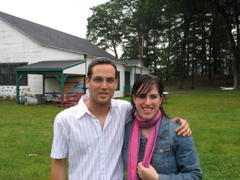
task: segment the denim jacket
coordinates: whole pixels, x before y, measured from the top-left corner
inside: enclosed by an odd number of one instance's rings
[[[161,125],[159,129],[156,146],[152,157],[151,164],[159,174],[159,179],[164,180],[184,180],[186,179],[191,180],[195,180],[202,179],[202,171],[200,167],[199,159],[197,154],[194,142],[192,137],[187,137],[179,136],[173,131],[180,125],[165,117],[163,117]],[[125,131],[124,143],[123,152],[123,157],[125,168],[126,170],[127,160],[127,152],[128,144],[131,128],[133,122],[129,122],[126,126]],[[140,153],[138,161],[139,162],[143,161],[144,152],[147,140],[142,134],[140,140]]]

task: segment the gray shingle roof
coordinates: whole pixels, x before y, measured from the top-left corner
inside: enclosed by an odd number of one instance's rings
[[[112,60],[116,61],[120,60],[109,53],[93,44],[89,41],[85,39],[68,34],[45,26],[28,21],[11,15],[4,13],[0,11],[0,19],[8,23],[28,36],[37,42],[45,46],[49,46],[62,49],[78,52],[91,55],[98,57],[106,57]]]
[[[120,60],[121,62],[127,65],[131,65],[129,66],[133,65],[136,65],[142,62],[139,60]]]
[[[72,60],[70,61],[42,61],[35,63],[34,63],[27,65],[21,66],[16,68],[16,71],[27,70],[32,70],[36,71],[39,70],[41,71],[43,69],[47,70],[47,69],[51,70],[49,69],[54,69],[63,70],[65,68],[71,67],[75,65],[79,64],[85,60]]]

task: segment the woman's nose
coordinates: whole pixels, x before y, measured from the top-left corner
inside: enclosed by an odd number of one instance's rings
[[[151,104],[151,101],[149,97],[146,97],[145,102],[145,104]]]

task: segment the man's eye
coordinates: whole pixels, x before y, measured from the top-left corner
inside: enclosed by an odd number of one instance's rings
[[[112,83],[116,80],[113,78],[108,78],[107,81],[107,83]]]
[[[100,78],[94,78],[93,80],[98,83],[102,82],[104,80]]]

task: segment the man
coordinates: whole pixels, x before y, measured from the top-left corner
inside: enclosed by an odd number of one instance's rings
[[[123,179],[123,164],[121,154],[123,144],[124,128],[127,121],[131,119],[131,106],[129,102],[121,100],[112,99],[114,92],[118,84],[116,65],[108,59],[104,58],[98,58],[90,63],[86,79],[87,88],[89,89],[89,95],[83,96],[77,105],[61,112],[56,116],[54,124],[54,136],[51,155],[53,159],[52,163],[51,178],[53,180],[62,180],[66,178],[67,158],[69,161],[68,178],[71,180],[76,180],[81,179],[86,180],[91,179],[98,180],[118,180]],[[182,129],[185,133],[184,135],[190,135],[191,133],[188,123],[181,119],[184,125],[180,126],[178,131]]]

